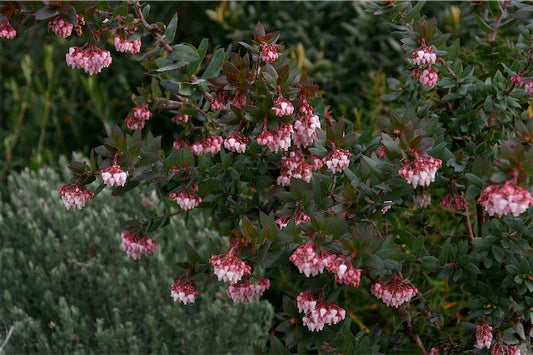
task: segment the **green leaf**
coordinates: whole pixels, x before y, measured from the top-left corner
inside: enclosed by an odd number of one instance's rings
[[[172,47],[175,50],[169,55],[169,59],[175,62],[182,62],[187,64],[201,60],[201,58],[196,49],[195,49],[188,45],[182,44],[178,44]]]
[[[47,6],[44,7],[36,11],[34,14],[35,19],[39,21],[47,19],[55,16],[59,14],[59,12],[57,9],[53,9]]]
[[[410,10],[404,20],[404,23],[408,23],[412,20],[413,20],[416,15],[418,15],[425,4],[426,1],[418,1],[416,5]]]
[[[140,182],[138,181],[129,181],[131,182],[127,182],[123,187],[119,186],[114,188],[111,194],[113,196],[118,196],[123,194],[131,190],[140,184]]]
[[[194,248],[186,241],[182,244],[184,244],[184,248],[189,262],[193,264],[195,264],[201,261],[201,257],[200,256]]]
[[[168,25],[164,33],[165,39],[165,43],[169,44],[173,42],[174,40],[177,28],[178,20],[178,14],[176,13],[171,20]]]
[[[225,56],[224,49],[220,48],[218,49],[217,49],[213,55],[209,64],[202,76],[205,79],[218,76],[223,64]]]

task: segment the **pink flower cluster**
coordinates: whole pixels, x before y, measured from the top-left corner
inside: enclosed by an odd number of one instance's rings
[[[214,273],[217,277],[219,281],[230,282],[231,285],[241,280],[242,276],[249,276],[251,273],[251,267],[243,262],[239,257],[235,255],[233,249],[230,249],[227,253],[216,255],[211,256],[209,262],[214,268]]]
[[[222,136],[208,136],[197,142],[196,142],[189,147],[194,155],[205,155],[209,153],[214,154],[218,153],[220,151],[223,140]]]
[[[175,281],[171,287],[171,296],[175,302],[180,302],[184,304],[194,303],[196,298],[199,294],[196,284],[193,280],[190,280],[185,277],[183,277],[175,280]]]
[[[335,278],[335,282],[341,284],[345,284],[349,285],[353,287],[358,287],[360,283],[361,271],[353,267],[351,260],[351,258],[347,258],[337,254],[331,254],[324,251],[322,253],[322,260],[324,265],[328,271],[334,274]]]
[[[420,82],[421,83],[426,86],[432,88],[434,87],[437,81],[438,77],[437,73],[432,69],[432,65],[436,63],[437,57],[433,50],[430,46],[423,44],[419,49],[412,53],[411,57],[414,64],[418,66],[413,72],[413,76],[418,77]],[[422,73],[420,74],[421,69]]]
[[[102,170],[101,175],[104,183],[109,186],[124,186],[127,179],[128,173],[122,170],[118,164],[113,164],[108,167]]]
[[[225,107],[227,103],[227,92],[222,89],[218,89],[215,97],[211,102],[211,108],[215,111],[220,111],[225,108]]]
[[[526,84],[524,88],[526,92],[527,93],[531,96],[533,96],[533,80],[530,81]]]
[[[17,31],[13,28],[9,22],[9,20],[5,20],[0,26],[0,38],[7,39],[13,39],[17,36]]]
[[[145,105],[136,106],[133,110],[133,115],[127,117],[124,121],[129,129],[136,130],[144,128],[146,120],[148,120],[152,117],[152,113]]]
[[[349,166],[350,161],[349,160],[351,153],[347,150],[335,147],[334,151],[329,154],[328,156],[324,157],[323,161],[326,166],[330,170],[334,173],[341,171],[345,169]]]
[[[431,203],[431,196],[427,193],[418,193],[413,199],[414,204],[416,208],[423,208],[428,207]]]
[[[256,277],[257,281],[257,284],[254,284],[248,280],[241,280],[237,282],[230,285],[226,291],[227,295],[235,302],[246,303],[250,303],[258,299],[270,286],[270,281],[267,279],[259,277]]]
[[[394,274],[388,281],[379,281],[372,285],[371,290],[372,294],[383,301],[387,306],[396,308],[404,303],[408,302],[418,293],[418,289],[405,283],[397,274]]]
[[[399,175],[405,178],[407,182],[415,188],[418,186],[429,186],[429,184],[435,180],[436,171],[442,166],[442,162],[440,159],[429,156],[424,156],[422,151],[415,151],[415,159],[404,166],[398,171]]]
[[[295,264],[300,272],[305,274],[306,277],[315,276],[323,272],[325,266],[320,255],[314,251],[313,243],[310,241],[298,247],[288,259]]]
[[[101,49],[91,44],[83,47],[70,47],[69,51],[66,55],[66,64],[74,69],[81,68],[87,73],[92,75],[101,72],[102,69],[109,66],[112,61],[111,55],[109,51]]]
[[[94,198],[94,193],[86,188],[80,188],[79,186],[72,184],[66,184],[61,186],[59,192],[62,198],[63,203],[68,211],[72,208],[82,209],[85,205],[87,200]]]
[[[177,113],[171,118],[171,122],[178,124],[181,123],[187,123],[189,118],[190,117],[186,114],[182,113]]]
[[[476,348],[481,349],[485,347],[490,348],[493,336],[492,332],[492,328],[486,321],[482,321],[482,323],[476,327]]]
[[[444,208],[449,208],[454,209],[459,211],[465,209],[467,205],[467,202],[465,198],[461,196],[455,195],[454,193],[450,192],[441,200],[440,205]]]
[[[519,87],[524,85],[524,80],[523,75],[514,75],[511,77],[511,81],[514,85],[519,86]]]
[[[272,108],[276,116],[280,117],[291,116],[294,111],[294,107],[290,101],[285,98],[280,94],[278,98],[275,102],[273,107]]]
[[[257,141],[259,145],[267,146],[272,152],[286,151],[290,148],[291,144],[291,135],[293,132],[293,126],[289,123],[282,122],[279,126],[278,130],[273,132],[268,131],[266,127],[263,130],[257,137]]]
[[[526,210],[533,202],[533,198],[528,190],[508,181],[503,185],[488,185],[478,198],[477,202],[482,205],[490,216],[496,215],[499,217],[510,214],[514,216],[518,216]]]
[[[261,60],[267,63],[271,63],[277,60],[279,55],[278,52],[279,45],[274,44],[262,43],[260,48],[261,48]]]
[[[186,211],[196,207],[202,202],[202,198],[194,192],[186,189],[183,189],[178,191],[172,192],[168,197],[174,200],[179,204],[182,209]],[[193,191],[198,191],[198,185],[192,184]]]
[[[142,255],[146,255],[150,254],[154,252],[158,249],[158,245],[150,239],[146,237],[140,237],[137,233],[129,231],[125,231],[121,233],[122,244],[122,248],[126,253],[130,257],[134,259],[140,259]]]
[[[246,151],[247,145],[249,141],[249,138],[244,136],[241,134],[233,132],[234,133],[230,133],[225,139],[224,142],[224,146],[226,150],[239,153],[243,153]]]
[[[322,166],[322,162],[317,158],[311,155],[309,156],[313,163],[308,163],[304,154],[298,150],[294,150],[289,153],[289,156],[282,156],[282,167],[280,173],[280,175],[277,180],[277,184],[283,186],[289,186],[292,178],[304,180],[305,182],[309,183],[312,176],[313,170],[317,170]]]
[[[313,114],[313,109],[306,99],[302,97],[301,101],[301,105],[299,109],[299,117],[295,120],[294,125],[294,131],[292,137],[296,146],[304,148],[308,146],[317,138],[317,134],[316,130],[321,128],[320,120],[318,116]]]
[[[346,311],[335,304],[329,304],[327,305],[318,303],[315,299],[311,291],[308,290],[301,293],[297,296],[297,306],[299,311],[305,314],[302,320],[303,324],[311,331],[321,331],[325,325],[331,325],[336,324],[345,319]]]
[[[74,29],[74,24],[67,22],[60,16],[55,16],[52,20],[48,22],[47,29],[48,27],[48,31],[52,32],[58,36],[58,37],[65,38],[69,37],[72,33],[73,27]]]
[[[302,223],[306,222],[310,222],[310,217],[306,214],[300,211],[296,211],[292,216],[287,216],[281,217],[276,220],[277,225],[278,224],[279,228],[284,228],[289,222],[291,218],[293,218],[295,222],[296,225],[300,225]]]
[[[138,38],[132,41],[129,41],[117,35],[114,39],[114,44],[117,51],[122,52],[128,52],[133,54],[138,53],[140,52],[141,46],[141,38]]]

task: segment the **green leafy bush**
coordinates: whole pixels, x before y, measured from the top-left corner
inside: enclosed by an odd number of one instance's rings
[[[202,217],[190,215],[187,229],[183,218],[173,220],[157,240],[161,248],[150,258],[133,261],[120,249],[120,225],[135,216],[143,216],[152,196],[112,198],[104,191],[97,202],[82,212],[66,212],[56,191],[62,179],[56,172],[46,168],[35,172],[14,173],[9,178],[10,202],[0,202],[0,223],[2,227],[0,257],[2,300],[0,304],[0,347],[6,341],[4,350],[8,353],[191,353],[243,353],[252,351],[252,344],[264,345],[273,319],[273,309],[266,300],[246,305],[232,303],[218,286],[213,283],[197,302],[184,307],[176,305],[170,296],[175,262],[186,257],[181,243],[186,240],[193,244],[206,245],[209,238],[217,242],[218,237],[204,228]],[[200,247],[199,253],[208,252]]]

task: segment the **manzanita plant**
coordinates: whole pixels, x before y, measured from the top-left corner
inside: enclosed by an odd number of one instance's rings
[[[157,251],[156,232],[174,215],[202,210],[212,226],[229,240],[228,246],[210,245],[212,257],[204,261],[194,249],[194,240],[184,245],[189,259],[179,263],[175,283],[168,286],[173,300],[187,305],[203,295],[199,285],[207,279],[228,284],[227,296],[236,302],[249,303],[268,293],[276,294],[279,324],[272,332],[270,351],[366,352],[389,351],[398,346],[425,354],[476,352],[487,347],[494,354],[528,354],[533,336],[533,232],[530,226],[533,215],[529,178],[533,173],[532,120],[533,73],[532,6],[521,2],[475,2],[452,7],[475,39],[475,45],[465,48],[458,35],[441,33],[437,19],[421,15],[425,2],[370,2],[368,10],[389,21],[405,52],[405,76],[388,80],[388,93],[381,98],[390,106],[390,115],[379,120],[379,132],[355,133],[352,123],[330,115],[318,87],[284,55],[279,32],[267,32],[259,22],[251,39],[245,39],[235,48],[209,50],[209,42],[174,44],[177,16],[166,25],[148,23],[149,6],[134,2],[111,6],[106,4],[50,3],[46,6],[12,2],[2,8],[1,38],[12,39],[29,24],[44,22],[53,34],[74,39],[65,56],[67,65],[94,75],[112,64],[112,53],[104,48],[112,41],[116,51],[132,53],[145,69],[150,84],[137,90],[129,116],[120,121],[102,145],[95,148],[89,162],[71,162],[72,180],[59,188],[66,208],[81,208],[107,186],[114,196],[149,188],[157,192],[163,213],[148,220],[132,221],[121,235],[123,250],[135,260]],[[396,318],[403,328],[384,329],[389,341],[367,327],[356,311],[367,305],[363,313],[376,312],[374,319]],[[157,120],[168,120],[173,128],[156,137],[150,130]]]

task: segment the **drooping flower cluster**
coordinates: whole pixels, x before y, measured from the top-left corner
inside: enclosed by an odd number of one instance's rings
[[[507,344],[506,349],[506,354],[509,355],[521,355],[521,349],[513,345],[509,344]]]
[[[146,120],[148,120],[152,117],[152,113],[145,105],[136,106],[133,110],[133,114],[127,117],[124,121],[129,129],[136,130],[144,128]]]
[[[52,32],[58,36],[58,37],[65,38],[69,37],[72,33],[74,26],[75,25],[66,21],[60,16],[56,16],[56,17],[49,21],[47,27],[49,32]]]
[[[476,348],[481,349],[485,347],[490,349],[491,345],[493,336],[492,331],[492,327],[484,320],[483,319],[482,323],[477,326],[476,331]]]
[[[317,129],[321,128],[319,117],[313,113],[313,109],[305,97],[301,97],[301,105],[298,111],[299,115],[294,123],[294,131],[292,137],[296,146],[304,148],[310,145],[317,137]]]
[[[121,233],[122,244],[122,248],[126,253],[130,257],[134,259],[140,259],[143,255],[147,255],[153,253],[158,249],[158,245],[149,238],[138,234],[139,233],[129,231],[125,231]]]
[[[387,306],[396,308],[405,303],[410,301],[418,292],[417,288],[409,285],[406,283],[395,273],[388,281],[379,281],[372,285],[371,290],[372,294],[383,301]]]
[[[300,272],[305,274],[306,277],[315,276],[323,272],[325,266],[320,255],[314,251],[313,243],[310,241],[298,247],[288,259],[295,264],[298,268]]]
[[[351,153],[347,150],[336,147],[330,154],[323,158],[323,162],[327,167],[330,170],[334,173],[341,171],[345,169],[349,166],[350,161],[349,160]]]
[[[187,123],[189,118],[189,115],[182,113],[177,113],[171,118],[171,122],[178,124],[181,123]]]
[[[142,42],[140,37],[135,39],[131,41],[129,41],[119,36],[115,36],[114,40],[114,44],[117,51],[120,52],[128,52],[133,54],[141,52],[140,51]]]
[[[416,208],[423,208],[428,207],[431,203],[431,198],[430,194],[426,193],[420,193],[413,197],[413,202]]]
[[[0,26],[0,38],[7,39],[13,39],[17,36],[17,31],[13,28],[9,22],[9,20],[5,20]]]
[[[414,64],[418,66],[413,72],[413,76],[418,77],[420,82],[421,83],[426,86],[432,88],[434,87],[437,81],[438,77],[437,73],[432,69],[432,65],[436,63],[437,57],[432,48],[424,44],[419,48],[419,49],[412,53],[411,57]],[[423,72],[420,74],[421,70]]]
[[[333,254],[323,251],[322,252],[322,260],[324,265],[328,271],[334,274],[335,278],[335,282],[352,286],[353,287],[358,287],[360,283],[361,271],[353,267],[351,260],[351,258],[347,258],[341,255]]]
[[[529,81],[524,87],[524,90],[531,96],[533,97],[533,80]]]
[[[458,211],[465,209],[467,205],[466,199],[462,196],[456,195],[454,193],[450,192],[441,200],[440,205],[444,208],[449,208],[454,209]]]
[[[249,138],[244,136],[241,134],[233,132],[234,133],[231,133],[225,138],[224,143],[224,147],[229,151],[231,151],[239,153],[243,153],[246,151],[247,145],[249,141]]]
[[[114,163],[108,167],[102,170],[101,175],[104,183],[109,186],[124,186],[126,182],[128,174],[127,172],[123,171],[119,165]]]
[[[311,158],[313,161],[311,164],[306,161],[306,156],[302,152],[298,150],[294,150],[289,153],[289,156],[282,156],[282,167],[280,173],[280,175],[277,180],[277,184],[283,186],[289,186],[290,184],[291,178],[300,179],[306,182],[310,182],[312,175],[313,170],[317,168],[317,166],[315,163],[315,159]]]
[[[266,125],[262,132],[258,135],[257,140],[259,145],[267,146],[272,152],[286,151],[290,148],[291,144],[291,135],[293,132],[293,126],[289,123],[282,122],[279,126],[278,130],[273,132],[268,131]]]
[[[211,109],[215,111],[220,111],[225,108],[225,107],[227,103],[227,92],[221,88],[217,90],[215,97],[211,102]]]
[[[278,52],[279,45],[274,44],[262,43],[261,46],[261,60],[267,63],[271,63],[277,60],[279,55]]]
[[[415,159],[404,166],[398,171],[399,175],[405,178],[407,182],[415,188],[418,186],[429,186],[429,184],[435,180],[436,171],[442,166],[442,162],[440,159],[429,156],[424,156],[424,153],[420,151],[414,151]]]
[[[256,276],[257,284],[254,284],[248,280],[241,280],[237,282],[230,285],[226,291],[227,295],[235,302],[246,303],[250,303],[258,299],[270,286],[270,280]]]
[[[283,117],[292,115],[294,111],[294,107],[291,102],[284,97],[280,94],[279,96],[276,100],[272,109],[274,111],[275,115],[279,117]]]
[[[81,188],[74,184],[66,184],[61,186],[59,192],[62,198],[63,203],[68,211],[72,208],[82,209],[85,205],[87,200],[94,198],[94,193],[86,188],[85,187]]]
[[[171,296],[175,302],[180,302],[184,304],[194,303],[196,298],[199,294],[196,283],[192,280],[185,277],[183,277],[175,280],[175,281],[171,287]]]
[[[239,257],[234,254],[235,250],[231,247],[230,250],[226,253],[211,256],[209,262],[214,268],[214,273],[217,277],[219,281],[230,282],[231,285],[241,280],[243,276],[249,276],[251,273],[251,267],[243,262]]]
[[[432,68],[430,68],[423,70],[423,71],[419,78],[420,83],[421,83],[426,86],[432,88],[435,86],[438,79],[438,75],[437,74]]]
[[[205,155],[209,153],[214,154],[218,153],[220,151],[223,140],[222,136],[209,136],[204,138],[197,142],[193,143],[190,147],[191,150],[194,155]]]
[[[524,80],[523,75],[522,75],[516,74],[518,75],[513,75],[511,78],[511,82],[515,85],[520,87],[524,85]]]
[[[296,211],[292,216],[287,216],[281,217],[276,220],[277,225],[278,224],[279,228],[284,228],[289,222],[291,218],[294,219],[296,225],[300,225],[302,223],[306,222],[310,222],[310,217],[306,214],[300,211]]]
[[[490,216],[496,215],[500,217],[510,214],[516,217],[525,211],[533,202],[533,198],[528,190],[519,186],[512,182],[508,181],[503,185],[488,185],[478,198],[477,202],[482,205]]]
[[[66,55],[66,64],[74,69],[81,68],[87,73],[92,75],[101,72],[102,69],[109,66],[112,62],[112,58],[110,52],[99,48],[92,44],[88,45],[85,45],[81,47],[70,47],[69,51]]]
[[[182,209],[186,211],[196,207],[202,202],[202,198],[196,193],[194,193],[198,191],[198,184],[191,184],[192,187],[195,192],[186,189],[182,189],[171,193],[168,197],[174,200],[179,204]]]
[[[302,319],[303,324],[311,331],[322,331],[325,325],[331,325],[336,324],[343,320],[344,320],[346,313],[344,309],[335,304],[329,304],[327,305],[319,303],[315,300],[311,291],[307,290],[300,293],[297,297],[297,305],[299,312],[304,313],[305,314]]]

